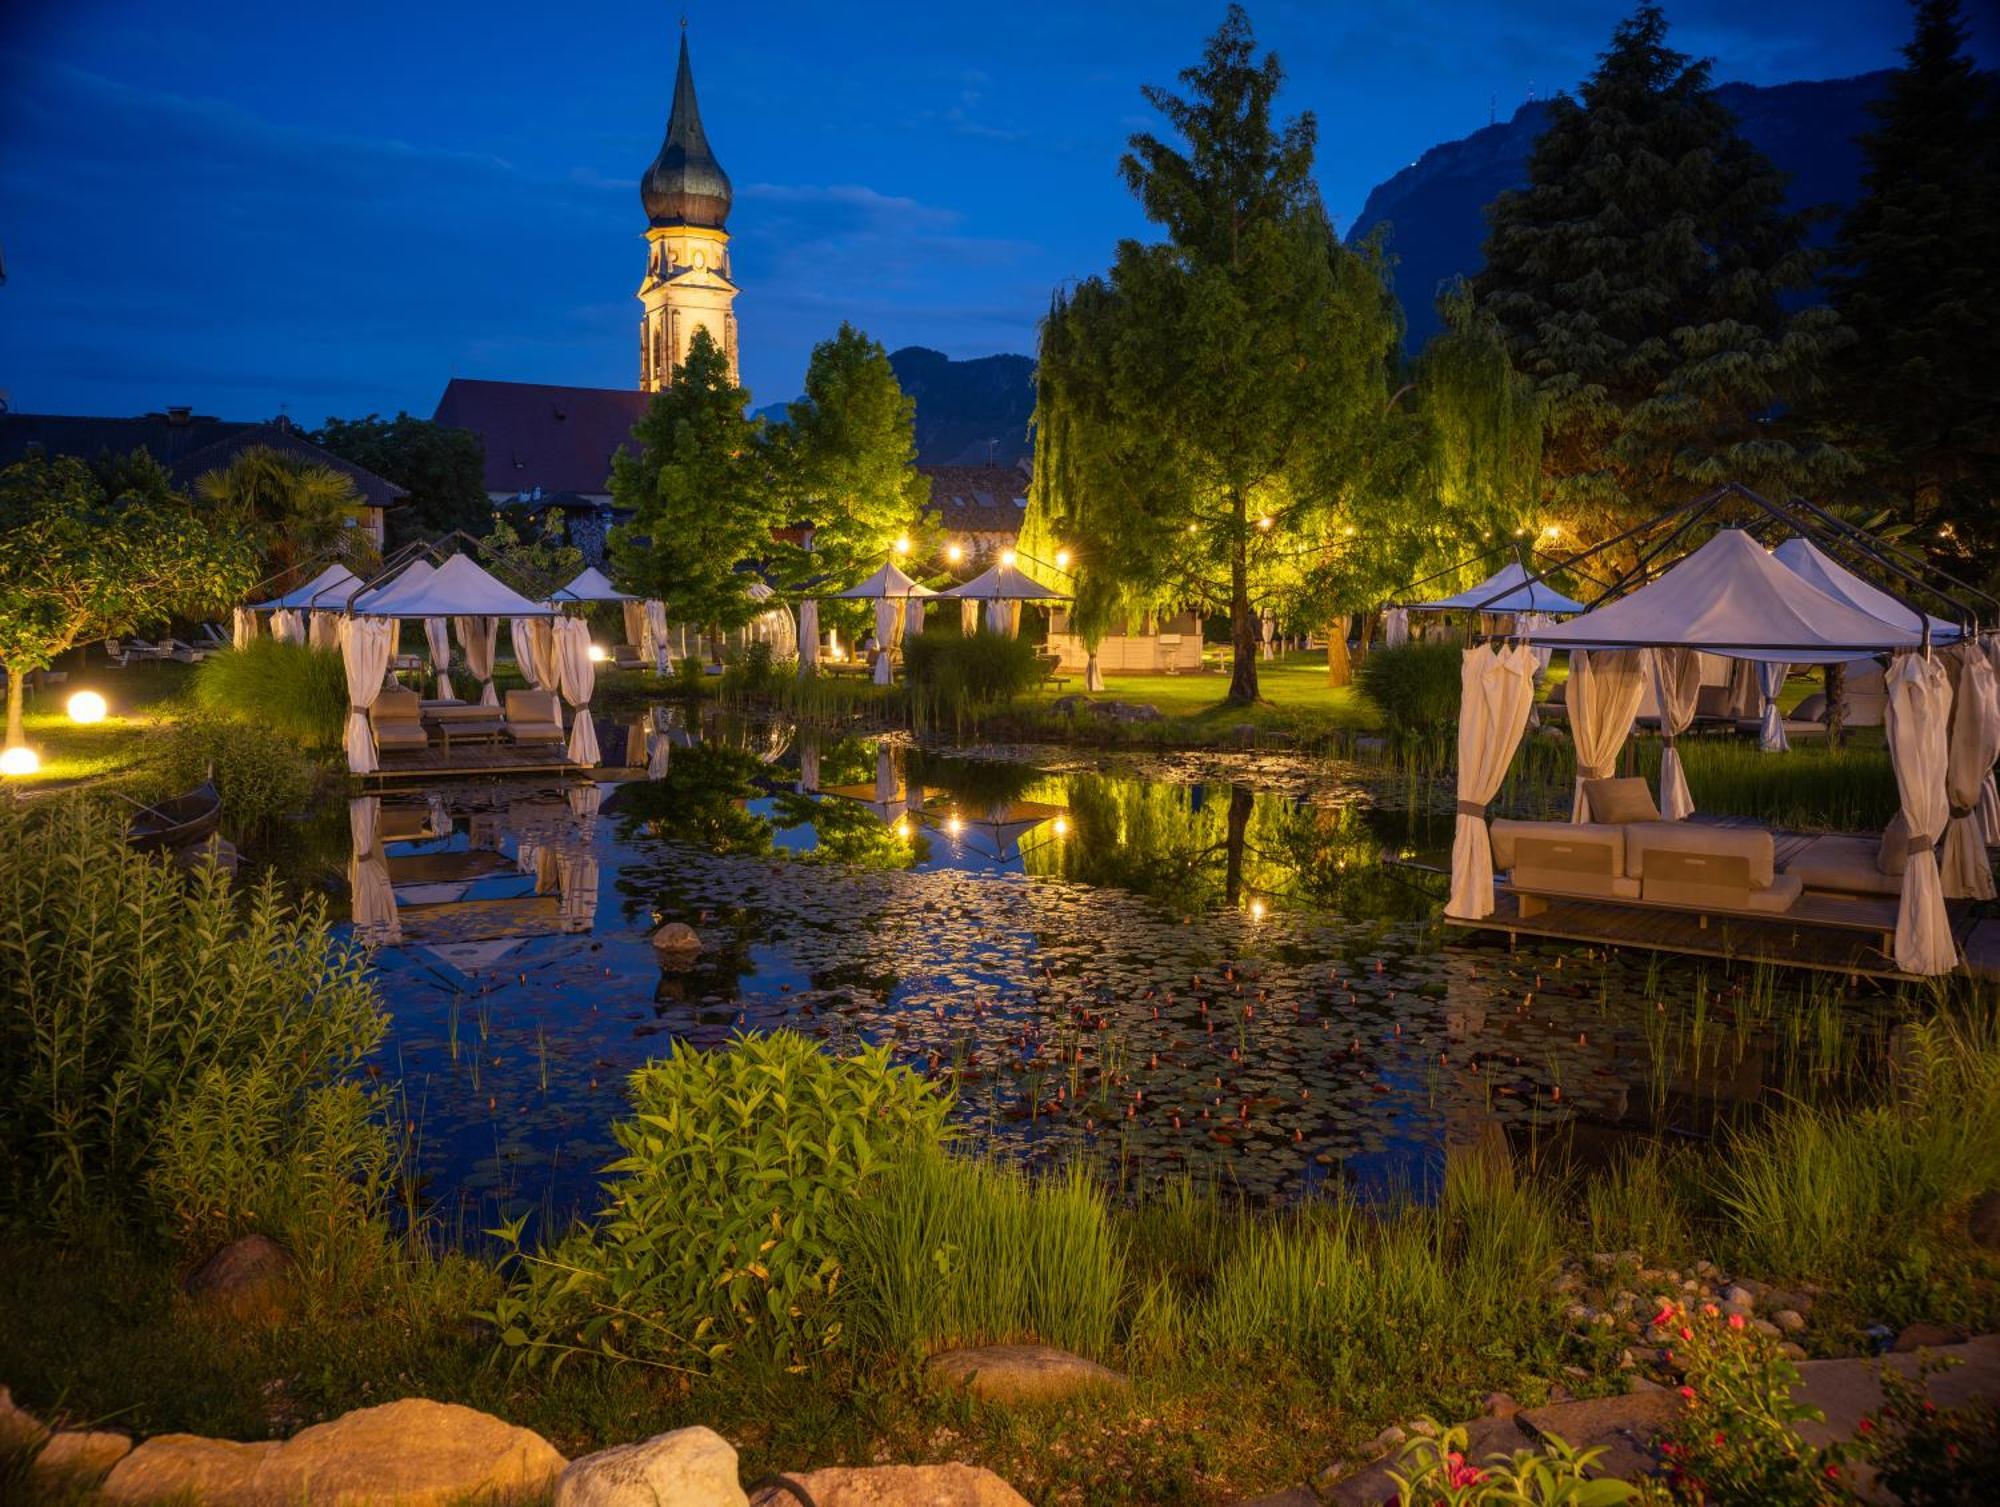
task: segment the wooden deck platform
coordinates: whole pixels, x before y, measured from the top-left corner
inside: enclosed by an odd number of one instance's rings
[[[559,746],[525,747],[503,744],[456,744],[447,752],[441,747],[385,751],[381,756],[381,767],[373,774],[361,777],[364,783],[377,786],[435,780],[441,777],[587,773],[584,766],[568,758]]]

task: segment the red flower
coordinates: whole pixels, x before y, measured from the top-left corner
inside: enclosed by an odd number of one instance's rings
[[[1731,1313],[1728,1317],[1728,1325],[1733,1330],[1742,1330],[1745,1326],[1745,1317],[1740,1313]]]
[[[1678,1390],[1683,1399],[1691,1403],[1696,1400],[1696,1394],[1694,1389],[1688,1385],[1683,1385]]]
[[[1873,1431],[1874,1423],[1870,1416],[1864,1415],[1859,1420],[1857,1426],[1857,1432],[1864,1435]]]
[[[1674,1317],[1673,1309],[1669,1306],[1665,1306],[1652,1318],[1651,1323],[1653,1327],[1664,1327],[1670,1323]]]

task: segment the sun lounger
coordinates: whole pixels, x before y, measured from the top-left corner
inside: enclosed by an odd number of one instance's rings
[[[554,693],[536,690],[509,690],[506,694],[503,730],[507,738],[518,744],[538,744],[561,743],[565,736],[559,721],[559,711]]]
[[[421,701],[415,692],[401,689],[383,689],[368,712],[377,749],[381,751],[421,749],[428,746],[429,738],[423,725]]]
[[[646,668],[648,663],[642,655],[638,646],[627,644],[619,644],[612,647],[611,654],[613,667],[621,670]]]
[[[201,649],[177,639],[168,638],[158,647],[161,655],[182,663],[197,663],[206,658],[208,651]]]
[[[1593,899],[1677,908],[1708,914],[1775,915],[1789,910],[1803,892],[1804,882],[1794,873],[1776,874],[1771,833],[1756,828],[1723,828],[1688,822],[1645,821],[1622,824],[1511,821],[1497,818],[1490,825],[1495,870],[1506,874],[1524,917],[1540,914],[1549,898]]]

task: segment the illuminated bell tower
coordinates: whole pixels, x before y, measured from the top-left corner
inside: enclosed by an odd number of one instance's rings
[[[730,279],[727,220],[732,201],[731,183],[711,150],[699,113],[683,26],[675,86],[665,142],[641,181],[641,199],[649,220],[647,272],[637,295],[644,308],[640,330],[640,387],[649,393],[670,386],[675,368],[684,362],[696,329],[705,329],[726,357],[731,381],[738,380],[738,335],[732,304],[738,290]]]

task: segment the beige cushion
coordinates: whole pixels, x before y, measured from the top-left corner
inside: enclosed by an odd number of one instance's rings
[[[1879,864],[1880,844],[1875,838],[1857,836],[1827,835],[1814,838],[1799,855],[1788,861],[1785,871],[1809,889],[1859,895],[1900,896],[1903,878],[1882,874]]]
[[[1637,898],[1640,885],[1623,874],[1625,841],[1621,827],[1561,822],[1535,822],[1501,819],[1490,823],[1496,867],[1507,873],[1512,886],[1533,893],[1560,893],[1611,898]]]
[[[1775,876],[1773,839],[1768,831],[1755,828],[1720,828],[1692,822],[1635,823],[1626,827],[1626,873],[1633,878],[1645,879],[1645,857],[1649,851],[1743,858],[1747,864],[1747,884],[1753,890],[1769,887]]]
[[[565,736],[562,727],[553,723],[524,723],[510,722],[504,725],[505,734],[516,743],[538,743],[561,742]]]
[[[378,724],[385,722],[417,723],[422,713],[422,699],[414,691],[399,688],[381,690],[370,709],[370,718]]]
[[[541,690],[516,690],[508,690],[505,696],[505,719],[510,724],[537,725],[559,724],[560,720],[555,693]]]
[[[379,749],[422,748],[428,746],[428,736],[420,723],[390,720],[385,722],[379,721],[373,724],[375,743]]]
[[[1900,877],[1906,872],[1908,863],[1909,825],[1900,807],[1886,827],[1877,850],[1877,867],[1884,876]]]
[[[1625,866],[1625,836],[1623,828],[1586,823],[1531,821],[1496,818],[1489,823],[1494,865],[1497,870],[1513,870],[1518,860],[1518,845],[1523,838],[1591,845],[1609,851],[1611,873],[1623,873]]]
[[[1827,698],[1823,692],[1814,692],[1805,697],[1794,709],[1791,715],[1796,720],[1810,722],[1824,722],[1827,712]]]
[[[1623,825],[1636,822],[1651,823],[1660,821],[1660,814],[1645,779],[1633,777],[1589,779],[1584,782],[1586,800],[1594,822],[1601,824]]]
[[[1791,874],[1778,874],[1768,887],[1751,892],[1748,898],[1748,907],[1751,911],[1777,913],[1788,910],[1804,890],[1802,882]]]

